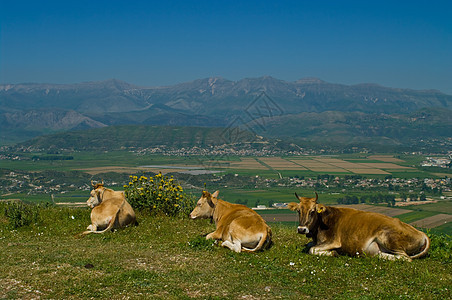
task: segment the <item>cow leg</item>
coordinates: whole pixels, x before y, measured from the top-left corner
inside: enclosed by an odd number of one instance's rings
[[[380,258],[388,260],[392,260],[392,261],[401,259],[402,260],[411,261],[411,259],[403,250],[399,251],[396,251],[388,250],[389,247],[385,247],[384,244],[381,239],[376,238],[370,242],[364,250],[365,253],[371,256],[377,255]]]
[[[395,261],[395,260],[399,260],[412,261],[411,258],[404,253],[402,254],[392,254],[383,252],[379,252],[378,255],[378,257],[383,259]]]
[[[316,255],[335,256],[337,256],[338,255],[336,251],[334,249],[340,248],[340,244],[335,243],[332,243],[328,244],[324,244],[313,246],[309,249],[309,254]]]
[[[223,248],[224,247],[226,247],[235,252],[240,253],[241,251],[241,245],[240,241],[236,240],[233,242],[227,240],[222,243]]]
[[[93,224],[90,224],[87,228],[87,230],[94,231],[98,230],[97,229],[97,226]]]
[[[217,240],[221,239],[222,236],[216,231],[215,231],[211,233],[206,236],[206,239],[212,239]]]

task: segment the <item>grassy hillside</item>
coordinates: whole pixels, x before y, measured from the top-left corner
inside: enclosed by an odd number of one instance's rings
[[[84,230],[89,223],[89,209],[48,208],[41,211],[41,221],[34,225],[11,230],[6,219],[0,216],[0,251],[2,255],[0,262],[0,298],[84,298],[179,299],[183,298],[254,299],[295,299],[306,298],[335,299],[371,299],[380,298],[447,299],[451,297],[452,267],[450,239],[434,237],[429,257],[411,262],[395,261],[382,261],[376,258],[324,257],[310,256],[303,251],[308,240],[303,236],[297,235],[294,227],[271,224],[275,243],[268,251],[251,254],[247,253],[237,254],[206,241],[201,235],[214,231],[214,225],[207,220],[197,221],[138,215],[139,226],[100,235],[92,235],[79,239],[75,236]]]
[[[144,148],[165,145],[171,147],[188,147],[197,146],[220,145],[229,140],[227,129],[215,127],[184,127],[162,126],[130,125],[125,125],[121,126],[113,126],[88,130],[67,132],[39,137],[21,144],[19,146],[48,149],[50,148],[61,149],[88,150],[106,150],[110,151],[125,148]],[[253,133],[245,131],[241,131],[239,136],[234,137],[234,142],[246,142],[255,141],[256,137]]]
[[[422,149],[427,148],[437,152],[439,147],[451,148],[442,144],[446,140],[451,138],[452,118],[452,111],[447,109],[433,109],[425,109],[406,115],[390,114],[376,114],[357,112],[328,111],[319,113],[311,112],[280,116],[275,116],[258,121],[267,125],[263,131],[258,125],[252,128],[267,137],[290,138],[294,141],[301,141],[319,143],[327,146],[338,147],[338,145],[351,145],[368,147],[372,149],[378,149],[382,147],[397,149]],[[251,121],[250,126],[255,125]]]

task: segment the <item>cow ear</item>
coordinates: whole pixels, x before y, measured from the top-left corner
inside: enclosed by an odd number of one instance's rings
[[[219,190],[215,191],[211,196],[211,197],[216,198],[217,198],[219,194]]]
[[[216,207],[215,206],[214,202],[213,202],[211,197],[207,197],[207,201],[208,205],[212,208]]]
[[[326,206],[325,206],[321,204],[317,204],[316,207],[317,214],[318,212],[319,214],[322,213],[326,211]]]
[[[293,211],[297,211],[299,208],[299,204],[294,202],[292,202],[288,204],[288,208]]]

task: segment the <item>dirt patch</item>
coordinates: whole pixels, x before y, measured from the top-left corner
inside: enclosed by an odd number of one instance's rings
[[[386,169],[415,169],[411,167],[401,166],[396,164],[390,163],[359,163],[359,165],[360,165],[373,168]]]
[[[452,221],[452,215],[444,214],[440,214],[433,216],[423,219],[410,223],[410,225],[417,227],[428,228],[432,228],[440,226]]]
[[[284,170],[306,170],[306,168],[302,167],[302,166],[291,161],[276,157],[267,158],[263,157],[264,158],[258,158],[266,164],[275,169]]]
[[[405,202],[399,201],[394,204],[397,206],[402,206],[400,207],[407,206],[416,205],[431,204],[439,202],[436,200],[427,200],[425,201],[407,201]]]
[[[406,162],[402,160],[389,155],[372,155],[368,157],[368,158],[372,160],[377,160],[385,162]]]
[[[230,168],[245,169],[251,169],[256,170],[269,169],[257,161],[255,159],[249,158],[242,158],[240,162],[232,162],[231,161]]]
[[[167,168],[157,168],[135,167],[117,167],[111,166],[113,167],[99,167],[82,169],[78,169],[78,170],[83,171],[91,175],[96,175],[102,173],[112,172],[119,173],[134,174],[138,172],[150,172],[157,173],[161,172],[163,174],[177,172],[186,171],[189,169],[183,169],[179,168],[175,169]]]
[[[362,169],[346,168],[347,170],[356,174],[386,174],[384,175],[391,174],[383,170],[377,169],[370,169],[372,168],[366,169]]]
[[[386,207],[376,206],[364,204],[356,204],[354,205],[334,205],[337,207],[345,207],[352,208],[364,211],[373,212],[374,212],[386,215],[392,217],[403,214],[408,213],[413,211],[411,210],[388,207]]]

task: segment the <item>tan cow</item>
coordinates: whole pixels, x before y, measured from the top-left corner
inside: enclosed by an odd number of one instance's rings
[[[136,217],[133,209],[128,202],[127,202],[123,191],[114,191],[104,187],[102,183],[93,185],[93,189],[90,194],[90,198],[87,201],[87,205],[92,208],[91,215],[91,220],[92,224],[87,227],[87,231],[83,232],[82,235],[93,233],[102,233],[115,228],[121,228],[131,224],[136,224]]]
[[[212,218],[216,225],[216,230],[206,236],[206,239],[222,240],[222,246],[230,249],[236,252],[246,251],[247,252],[254,252],[259,250],[268,248],[271,244],[272,233],[270,228],[261,217],[254,211],[243,205],[230,203],[217,198],[220,191],[211,194],[204,190],[201,197],[198,201],[196,206],[190,215],[190,219],[205,218]]]
[[[350,208],[336,207],[327,206],[317,203],[318,197],[317,192],[315,198],[299,197],[295,192],[295,196],[299,199],[299,203],[289,203],[289,209],[298,212],[299,218],[298,232],[312,238],[313,242],[309,244],[309,254],[334,256],[338,254],[378,256],[389,260],[402,259],[409,260],[425,256],[430,246],[430,241],[426,234],[399,220],[378,213],[366,212]]]

